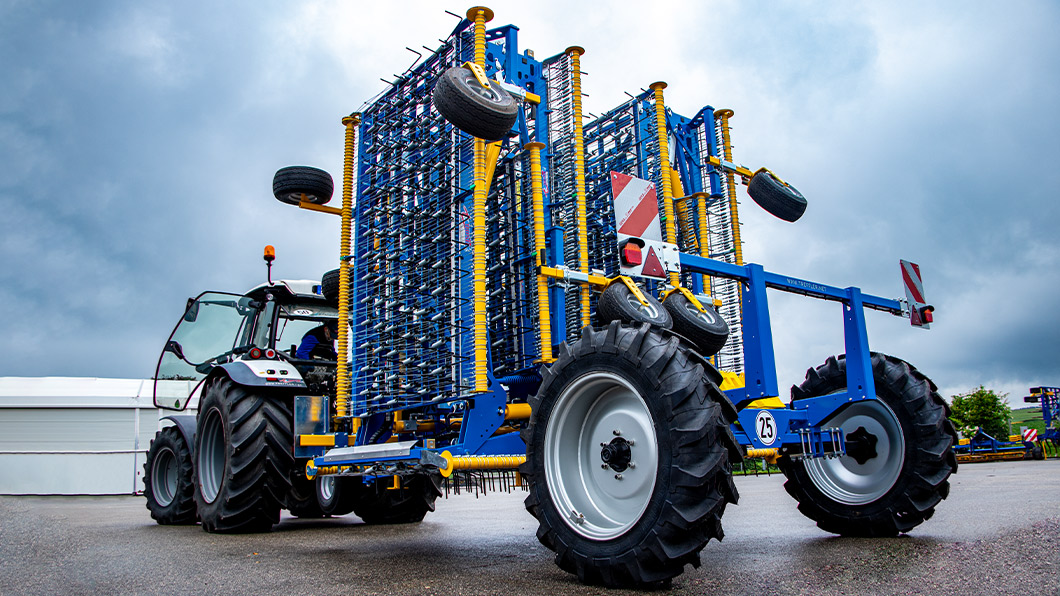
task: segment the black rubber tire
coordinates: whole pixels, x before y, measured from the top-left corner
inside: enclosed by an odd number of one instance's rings
[[[667,296],[663,304],[672,319],[672,327],[673,331],[687,338],[703,356],[712,356],[718,353],[727,341],[729,334],[729,328],[725,320],[710,305],[704,304],[704,312],[699,311],[681,292],[674,292]]]
[[[948,496],[950,487],[948,477],[958,469],[953,447],[957,442],[957,432],[948,418],[949,410],[933,382],[908,363],[886,355],[872,353],[872,366],[877,395],[895,414],[905,438],[905,459],[896,479],[886,494],[867,504],[851,505],[830,498],[817,487],[806,471],[805,462],[782,456],[777,463],[787,478],[785,489],[799,502],[798,509],[825,531],[845,536],[895,536],[909,531],[932,516],[936,505]],[[844,356],[829,358],[824,365],[808,370],[805,382],[791,390],[792,401],[828,394],[846,389],[846,362]]]
[[[292,423],[290,397],[283,393],[238,385],[226,378],[219,378],[206,389],[199,408],[194,450],[195,472],[195,498],[204,531],[220,533],[243,533],[268,531],[279,519],[279,513],[291,488],[291,479],[294,466]],[[207,485],[217,492],[212,498],[203,493],[210,490]]]
[[[798,190],[776,178],[770,171],[760,171],[753,176],[748,186],[748,193],[755,202],[767,212],[785,221],[794,222],[801,218],[807,207],[807,201]]]
[[[355,491],[352,511],[367,524],[399,524],[420,522],[428,512],[434,512],[436,499],[441,496],[441,477],[439,473],[421,474],[403,477],[400,488],[392,489],[393,477],[383,477],[367,482],[357,480],[343,488],[353,487]]]
[[[316,518],[345,515],[353,511],[355,491],[351,485],[355,480],[348,478],[332,476],[325,476],[319,477],[312,481],[306,479],[304,475],[297,474],[292,482],[292,489],[288,496],[288,503],[287,508],[292,515],[302,518]]]
[[[530,400],[533,414],[523,436],[527,444],[527,461],[519,469],[529,488],[525,507],[539,522],[538,539],[556,554],[555,561],[561,569],[577,575],[582,582],[617,587],[662,587],[683,571],[686,563],[698,567],[700,551],[711,538],[722,540],[721,518],[728,503],[736,503],[739,497],[731,476],[731,462],[740,460],[740,450],[729,427],[737,412],[728,399],[710,379],[717,376],[708,363],[673,334],[643,324],[633,327],[614,322],[605,328],[585,327],[574,345],[561,344],[557,361],[548,369],[537,394]],[[601,372],[625,380],[643,399],[655,430],[658,464],[656,479],[644,510],[625,531],[605,539],[592,539],[573,529],[567,511],[561,511],[548,484],[546,434],[560,397],[568,387],[588,374]],[[578,465],[573,458],[553,458],[553,465]],[[584,475],[585,468],[576,468],[574,476]],[[598,496],[606,498],[606,489],[598,489]]]
[[[494,81],[490,80],[490,90],[483,88],[470,70],[461,66],[454,66],[445,71],[440,77],[433,93],[433,103],[437,110],[455,127],[475,137],[488,141],[498,141],[505,138],[517,120],[520,104],[505,90]]]
[[[152,518],[162,525],[192,525],[198,521],[194,493],[193,470],[191,451],[177,427],[167,427],[157,432],[150,445],[144,467],[144,495]],[[165,480],[165,486],[156,486],[157,482]]]
[[[327,272],[322,276],[321,285],[321,294],[332,304],[337,306],[339,299],[340,280],[339,278],[340,272],[338,268]],[[353,274],[351,269],[349,277],[349,298],[352,302],[353,294]]]
[[[286,501],[286,508],[292,516],[302,518],[321,518],[326,516],[319,503],[316,482],[308,479],[296,470],[291,482],[291,489],[288,493]]]
[[[1027,459],[1036,460],[1045,460],[1044,452],[1042,446],[1038,444],[1034,444],[1031,448],[1027,453]]]
[[[327,172],[317,168],[306,166],[291,166],[282,168],[275,173],[273,184],[274,198],[286,204],[299,205],[303,194],[308,202],[320,205],[326,204],[331,200],[334,190],[334,183],[331,175]]]
[[[670,329],[673,324],[670,314],[664,306],[653,296],[647,292],[642,292],[651,307],[645,307],[640,303],[624,283],[613,283],[602,292],[597,305],[597,319],[601,326],[617,321],[628,324],[646,323],[659,328]]]

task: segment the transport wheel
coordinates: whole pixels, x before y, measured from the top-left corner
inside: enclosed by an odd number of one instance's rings
[[[475,137],[490,141],[496,141],[504,139],[518,118],[519,104],[507,91],[491,80],[489,89],[484,88],[469,69],[459,66],[454,66],[445,71],[438,80],[433,93],[433,103],[437,110],[455,127]]]
[[[329,516],[341,516],[350,513],[353,509],[353,502],[354,491],[351,485],[351,479],[331,475],[319,477],[312,481],[308,480],[302,474],[297,474],[292,481],[292,489],[288,495],[288,511],[295,516],[305,518],[317,518]]]
[[[1044,452],[1042,446],[1038,444],[1034,444],[1027,452],[1025,459],[1040,460],[1044,460]]]
[[[807,208],[807,201],[799,191],[792,186],[783,182],[770,172],[766,170],[760,170],[753,175],[748,186],[748,193],[757,204],[772,215],[789,222],[794,222],[801,218]]]
[[[599,299],[597,307],[597,317],[600,325],[606,325],[614,321],[630,324],[645,323],[666,329],[670,329],[673,323],[670,314],[657,299],[647,292],[642,292],[648,304],[642,304],[624,283],[613,283],[604,290]]]
[[[204,531],[226,533],[267,531],[279,520],[279,513],[291,488],[291,474],[294,464],[292,452],[292,416],[286,396],[278,392],[240,386],[225,378],[219,378],[208,387],[200,405],[195,442],[195,497]]]
[[[144,494],[152,518],[162,525],[186,525],[195,524],[197,520],[196,507],[194,495],[192,456],[188,445],[176,427],[168,427],[157,432],[151,443],[144,466]]]
[[[636,328],[613,322],[606,328],[585,327],[574,345],[564,344],[531,404],[533,413],[524,437],[527,443],[527,461],[519,469],[529,486],[525,506],[539,521],[538,539],[556,554],[557,565],[586,583],[622,587],[661,587],[683,571],[685,564],[699,565],[699,552],[711,538],[723,538],[720,520],[727,503],[736,503],[738,495],[731,476],[731,463],[741,457],[729,425],[737,414],[731,403],[710,379],[717,376],[709,364],[674,335],[642,324]]]
[[[823,425],[842,427],[848,442],[848,453],[842,457],[795,460],[783,455],[777,462],[787,478],[785,488],[799,503],[798,509],[825,531],[846,536],[893,536],[910,530],[932,516],[936,505],[949,494],[948,477],[958,469],[953,446],[957,441],[956,431],[948,418],[948,408],[931,381],[908,363],[890,356],[872,353],[872,367],[878,400],[853,403],[838,411]],[[802,385],[792,388],[793,401],[843,391],[846,387],[846,360],[841,356],[828,359],[824,365],[809,370]]]
[[[729,332],[728,326],[724,319],[709,305],[703,304],[705,310],[701,311],[694,305],[681,292],[672,292],[664,302],[664,307],[669,313],[673,321],[673,331],[689,339],[704,356],[712,356],[721,350],[728,338]]]
[[[275,173],[273,184],[274,195],[277,200],[288,204],[299,205],[303,194],[310,203],[321,205],[328,203],[331,199],[334,191],[334,184],[331,175],[327,172],[310,166],[290,166],[282,168]]]
[[[327,272],[322,276],[321,285],[321,293],[328,301],[334,305],[338,305],[340,284],[339,269],[334,269]],[[353,292],[353,276],[351,271],[349,281],[350,286],[349,293],[349,297],[352,304]]]
[[[365,482],[355,481],[351,484],[355,489],[352,511],[367,524],[395,524],[421,522],[427,512],[435,511],[435,501],[441,494],[441,477],[439,473],[421,474],[402,477],[397,488],[393,488],[395,483],[394,478],[389,476]]]

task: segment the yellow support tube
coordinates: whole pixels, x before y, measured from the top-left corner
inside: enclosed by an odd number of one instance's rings
[[[579,271],[588,272],[589,268],[587,229],[587,216],[585,182],[584,146],[582,114],[582,101],[580,56],[585,53],[584,47],[572,46],[565,49],[571,60],[574,122],[574,148],[577,233],[579,245],[578,264]],[[580,287],[581,319],[582,326],[590,325],[590,289]]]
[[[475,353],[474,368],[474,392],[484,392],[488,390],[487,364],[488,354],[488,321],[486,311],[486,293],[485,280],[486,258],[486,242],[485,207],[488,190],[486,186],[486,149],[484,140],[476,138],[474,142],[474,181],[472,219],[473,243],[472,249],[473,255],[472,271],[473,299],[474,349]],[[485,23],[493,18],[493,12],[488,8],[480,6],[468,9],[467,18],[474,23],[474,62],[481,67],[485,67]]]
[[[764,449],[748,449],[746,455],[747,458],[762,458],[771,464],[775,464],[779,454],[778,449],[774,448],[768,448]]]
[[[546,252],[541,159],[541,150],[546,146],[539,142],[531,142],[523,147],[530,152],[531,170],[531,182],[536,263],[539,268],[545,264],[544,256]],[[541,362],[550,363],[555,360],[552,354],[551,323],[548,295],[548,286],[547,277],[539,273],[537,277],[537,290],[539,317],[540,353]]]
[[[660,174],[662,185],[665,223],[664,228],[664,241],[670,243],[676,243],[676,234],[674,226],[673,192],[671,186],[671,181],[668,145],[663,92],[667,85],[660,81],[649,85],[654,92],[657,132],[659,147]],[[670,285],[679,286],[679,273],[670,271],[669,276]]]
[[[737,200],[734,174],[726,168],[725,173],[727,184],[727,190],[731,221],[736,265],[743,266],[742,245],[738,215]],[[715,116],[720,122],[720,128],[722,135],[722,147],[724,159],[728,162],[732,163],[732,149],[730,137],[729,118],[734,115],[734,111],[727,109],[715,111]]]
[[[345,145],[343,169],[339,272],[338,332],[337,345],[338,358],[336,376],[336,418],[344,418],[349,411],[349,402],[350,378],[347,357],[349,342],[349,311],[350,251],[353,198],[353,171],[355,152],[356,129],[361,119],[360,113],[354,113],[342,119],[342,123],[345,128]],[[358,431],[359,419],[353,419],[352,424],[352,433]]]

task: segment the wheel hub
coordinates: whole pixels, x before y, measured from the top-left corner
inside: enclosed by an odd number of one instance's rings
[[[863,465],[869,460],[878,456],[876,448],[878,440],[876,436],[868,432],[864,426],[860,426],[854,431],[848,434],[845,441],[846,454],[854,459],[859,465]]]
[[[629,468],[631,460],[631,452],[630,442],[621,437],[617,437],[610,442],[602,445],[600,457],[603,463],[607,465],[613,470],[620,473]]]

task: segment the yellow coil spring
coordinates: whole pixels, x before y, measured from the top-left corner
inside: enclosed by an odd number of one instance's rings
[[[584,52],[584,48],[573,46],[566,49],[571,59],[574,129],[576,212],[579,245],[578,266],[579,272],[589,273],[589,263],[587,229],[587,216],[585,180],[584,143],[582,117],[582,95],[580,75],[580,57]],[[581,300],[581,322],[584,327],[590,324],[590,287],[584,284],[580,290]]]
[[[662,185],[664,212],[664,241],[671,243],[676,243],[676,235],[674,223],[673,195],[671,185],[671,170],[669,158],[663,91],[666,87],[666,82],[656,82],[649,86],[654,92],[657,131],[659,150],[660,174]],[[679,274],[671,271],[669,278],[671,285],[679,286]]]
[[[705,193],[699,193],[698,200],[698,217],[700,237],[699,240],[699,250],[701,257],[710,258],[709,234],[707,212],[707,202],[710,196]],[[702,284],[704,292],[707,296],[711,295],[710,277],[706,274],[702,274]]]
[[[504,470],[517,468],[526,461],[526,456],[453,456],[446,450],[441,455],[448,463],[448,467],[440,471],[443,477],[448,477],[458,470]]]
[[[336,416],[341,418],[348,414],[350,381],[347,359],[348,344],[349,294],[349,261],[351,236],[353,172],[355,153],[356,128],[360,121],[360,113],[354,113],[342,119],[342,124],[346,127],[343,172],[339,271],[338,338],[338,355],[336,389]]]
[[[738,217],[737,200],[734,173],[726,172],[728,202],[731,215],[732,234],[734,245],[734,252],[737,265],[743,265],[742,246],[740,234],[740,226]],[[722,137],[722,146],[724,159],[728,162],[732,163],[732,149],[730,137],[729,118],[735,113],[731,110],[725,109],[715,112],[715,117],[719,120]]]
[[[538,266],[545,265],[545,232],[543,208],[543,191],[541,161],[540,153],[545,144],[537,142],[527,143],[525,148],[530,151],[531,163],[531,180],[536,260]],[[543,275],[537,275],[537,287],[539,318],[540,350],[541,360],[547,363],[555,360],[552,355],[551,324],[549,307],[547,278]]]
[[[485,185],[485,142],[477,137],[474,142],[474,185],[472,219],[473,241],[473,302],[475,359],[474,364],[474,392],[484,392],[488,390],[487,366],[488,346],[488,321],[486,313],[486,294],[485,279],[486,257],[486,234],[485,215],[487,192]],[[481,67],[485,67],[485,23],[487,19],[487,9],[483,7],[469,9],[469,18],[474,16],[474,62]]]

